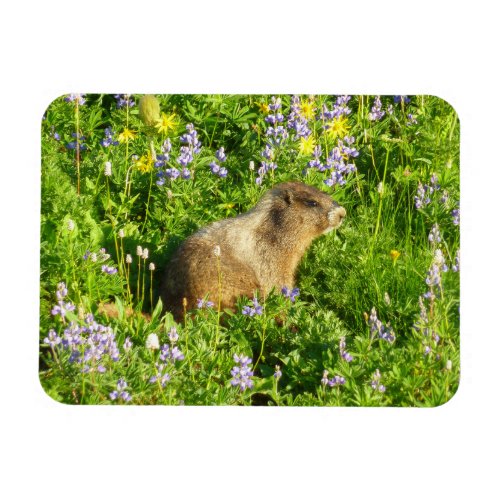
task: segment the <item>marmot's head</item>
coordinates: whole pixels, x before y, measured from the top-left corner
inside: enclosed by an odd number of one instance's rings
[[[269,199],[273,201],[272,207],[274,208],[273,218],[279,227],[285,222],[298,237],[303,234],[313,238],[326,233],[340,226],[346,214],[345,209],[323,192],[316,188],[300,182],[287,182],[276,185],[269,193]]]

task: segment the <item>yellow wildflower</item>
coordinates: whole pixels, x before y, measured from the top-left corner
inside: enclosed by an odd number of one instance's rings
[[[327,123],[328,128],[325,133],[333,139],[339,138],[343,138],[347,135],[349,131],[349,127],[347,124],[347,117],[338,117],[340,118],[335,118],[331,121]]]
[[[259,103],[258,104],[259,108],[262,113],[267,113],[269,112],[269,108],[267,104],[263,102]]]
[[[169,130],[174,130],[177,124],[176,120],[175,119],[175,114],[172,114],[168,115],[164,113],[162,113],[161,118],[156,123],[156,127],[159,133],[161,133],[168,134]]]
[[[391,250],[389,254],[391,258],[394,262],[400,257],[401,253],[399,251],[395,250]]]
[[[299,154],[304,155],[311,155],[316,145],[313,135],[308,135],[310,136],[306,138],[302,137],[300,138],[299,153]]]
[[[118,141],[121,143],[128,142],[135,139],[136,137],[136,131],[131,130],[127,128],[125,128],[118,136]]]
[[[147,173],[153,170],[153,164],[154,162],[150,151],[148,151],[146,155],[141,156],[135,163],[135,167],[141,172],[143,173]]]
[[[314,113],[316,109],[314,106],[314,102],[311,100],[306,100],[308,101],[301,102],[300,108],[300,112],[302,116],[308,120],[310,120],[314,118]]]

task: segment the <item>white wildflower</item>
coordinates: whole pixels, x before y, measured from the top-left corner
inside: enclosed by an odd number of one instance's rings
[[[156,333],[152,333],[147,337],[146,344],[146,348],[154,350],[155,349],[159,349],[159,339],[157,334]]]

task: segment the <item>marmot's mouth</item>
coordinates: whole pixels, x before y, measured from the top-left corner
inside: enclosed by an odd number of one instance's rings
[[[325,233],[331,231],[331,230],[339,227],[342,223],[342,222],[346,215],[346,210],[342,207],[339,206],[331,210],[328,214],[328,218],[330,225],[330,226],[325,232]]]

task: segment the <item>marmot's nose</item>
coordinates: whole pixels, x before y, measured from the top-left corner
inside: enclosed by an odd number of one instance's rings
[[[339,206],[339,207],[335,209],[335,212],[339,217],[341,219],[345,218],[346,214],[346,210],[341,206]]]

